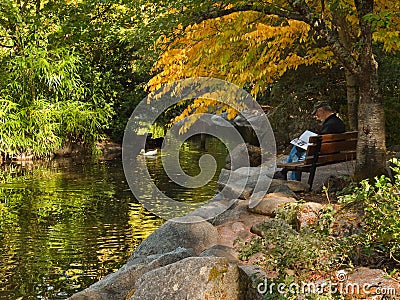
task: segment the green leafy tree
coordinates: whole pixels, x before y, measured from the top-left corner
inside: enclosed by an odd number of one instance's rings
[[[93,89],[82,80],[86,70],[86,62],[82,54],[72,47],[59,43],[53,44],[49,43],[52,34],[60,29],[60,20],[49,4],[38,1],[3,1],[1,12],[1,25],[0,29],[1,43],[0,58],[1,62],[0,99],[2,103],[0,110],[1,121],[0,134],[0,155],[11,158],[22,154],[38,157],[49,155],[66,141],[79,142],[85,145],[92,145],[109,121],[112,114],[111,105],[104,100],[101,90]],[[91,79],[95,83],[97,74],[93,74]]]
[[[125,124],[136,104],[145,96],[143,86],[149,79],[148,71],[151,65],[149,57],[145,57],[142,50],[145,39],[139,39],[139,25],[142,17],[133,2],[127,1],[39,1],[4,0],[0,5],[0,100],[3,104],[0,109],[0,155],[11,158],[23,153],[39,157],[48,155],[65,142],[79,143],[91,147],[95,141],[106,134],[117,140],[121,139]]]

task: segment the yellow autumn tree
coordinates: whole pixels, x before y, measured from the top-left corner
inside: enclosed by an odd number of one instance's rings
[[[168,38],[167,47],[154,68],[160,72],[148,83],[152,90],[161,84],[183,78],[197,76],[205,76],[221,78],[242,86],[249,86],[254,96],[264,90],[267,85],[284,74],[289,69],[295,69],[299,66],[318,63],[325,66],[340,64],[345,71],[348,89],[349,111],[353,118],[358,116],[353,125],[359,132],[356,172],[361,177],[370,177],[383,172],[385,165],[385,138],[383,102],[378,86],[378,67],[373,52],[372,43],[379,43],[385,51],[398,51],[400,47],[399,30],[400,5],[397,1],[369,0],[334,0],[327,2],[323,0],[287,0],[268,0],[255,3],[243,1],[201,1],[183,1],[186,21],[191,24],[185,27],[183,34],[173,39]]]
[[[312,45],[308,44],[309,25],[295,20],[282,21],[276,16],[270,16],[260,19],[260,14],[256,12],[238,12],[222,17],[208,20],[187,27],[183,36],[172,41],[165,50],[153,69],[160,72],[148,82],[150,90],[155,90],[164,84],[185,78],[206,76],[223,79],[242,87],[250,86],[251,92],[256,98],[268,85],[281,76],[289,69],[295,69],[301,65],[307,65],[320,62],[326,62],[331,59],[332,55],[327,47],[313,49]],[[193,103],[179,116],[174,121],[183,120],[190,112],[203,113],[208,111],[215,103],[206,99],[195,99]],[[234,118],[236,111],[227,106],[222,106],[222,110],[226,110],[229,118]],[[288,54],[285,60],[281,59],[275,49],[286,49]],[[221,106],[218,102],[219,111],[221,111]],[[165,40],[161,40],[161,44],[165,44]]]

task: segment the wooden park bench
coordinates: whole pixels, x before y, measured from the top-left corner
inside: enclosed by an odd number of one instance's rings
[[[309,142],[310,144],[307,148],[306,156],[304,161],[288,163],[278,164],[277,168],[284,168],[289,171],[298,171],[310,173],[308,181],[310,192],[311,190],[315,175],[316,169],[321,166],[329,165],[356,159],[356,152],[358,132],[355,131],[338,134],[327,134],[310,137]]]

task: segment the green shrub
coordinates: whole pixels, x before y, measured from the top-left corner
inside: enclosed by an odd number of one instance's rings
[[[113,113],[112,107],[103,98],[100,91],[87,88],[80,78],[83,69],[81,58],[73,51],[65,49],[49,49],[37,47],[26,47],[22,56],[1,56],[0,95],[0,156],[7,156],[11,158],[22,153],[39,157],[47,156],[60,146],[66,141],[78,142],[91,146],[104,129],[108,125]]]
[[[396,158],[391,161],[394,165],[392,169],[395,173],[393,183],[387,176],[376,177],[374,184],[367,180],[361,181],[359,185],[354,187],[352,193],[340,197],[340,202],[350,205],[358,205],[362,207],[364,211],[364,220],[365,226],[362,234],[354,238],[354,242],[361,246],[364,254],[377,257],[378,252],[380,258],[384,260],[390,259],[393,262],[399,263],[400,259],[400,163]]]
[[[329,273],[335,268],[340,267],[340,261],[341,244],[334,238],[322,233],[308,229],[294,234],[292,229],[288,230],[274,226],[262,226],[263,230],[263,237],[254,237],[249,241],[242,243],[238,246],[239,253],[239,259],[246,260],[252,259],[253,254],[260,253],[263,255],[257,255],[256,262],[262,268],[269,273],[274,274],[281,280],[289,276],[294,280],[299,280],[308,279],[313,276],[318,276]]]

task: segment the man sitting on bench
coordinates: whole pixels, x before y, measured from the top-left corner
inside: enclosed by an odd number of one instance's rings
[[[320,101],[314,104],[314,109],[312,113],[316,118],[322,122],[322,126],[318,133],[319,135],[326,134],[330,134],[341,133],[345,132],[345,125],[341,119],[334,113],[330,105],[325,101]],[[306,150],[296,146],[293,146],[286,163],[288,163],[301,161],[305,160]],[[280,179],[287,180],[287,176],[288,170],[284,169],[280,171],[275,172],[274,177],[276,179]],[[301,171],[292,171],[291,173],[290,180],[294,180],[301,181]]]

